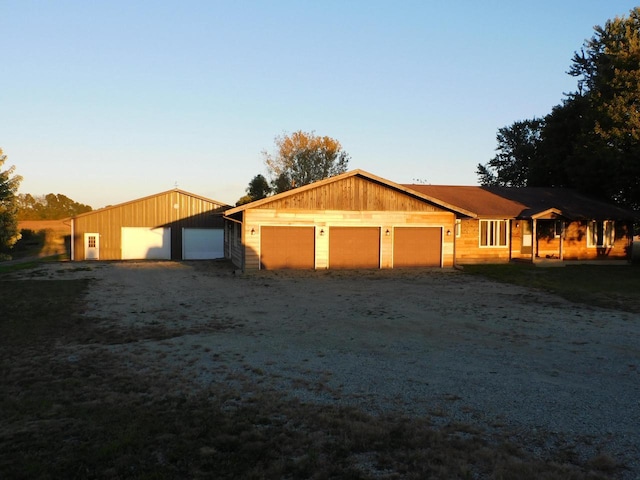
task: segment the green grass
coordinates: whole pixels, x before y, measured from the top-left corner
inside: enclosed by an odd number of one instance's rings
[[[6,479],[97,478],[176,479],[180,478],[259,479],[301,478],[365,479],[369,478],[406,479],[439,478],[600,479],[616,473],[619,467],[606,454],[582,463],[562,448],[547,458],[528,453],[527,447],[535,447],[537,435],[531,435],[526,446],[507,433],[486,433],[470,425],[454,423],[436,429],[428,418],[409,418],[399,415],[375,416],[350,407],[304,404],[249,384],[244,391],[233,390],[221,381],[196,393],[186,393],[176,386],[176,378],[156,376],[123,366],[123,359],[101,344],[110,344],[109,334],[80,315],[83,294],[89,286],[87,281],[1,280],[0,285],[0,381],[2,424],[0,431],[0,471]]]
[[[636,313],[640,313],[640,265],[571,265],[563,267],[536,267],[532,265],[512,263],[514,264],[484,265],[466,265],[463,271],[477,275],[481,275],[496,281],[540,289],[560,296],[574,302]]]

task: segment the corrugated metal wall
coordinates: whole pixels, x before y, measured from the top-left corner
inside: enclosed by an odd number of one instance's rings
[[[222,212],[229,206],[179,190],[173,190],[81,215],[73,219],[73,256],[76,261],[85,259],[84,244],[84,233],[99,233],[99,260],[117,260],[121,258],[121,227],[171,228],[171,259],[180,259],[182,255],[182,228],[223,228]]]

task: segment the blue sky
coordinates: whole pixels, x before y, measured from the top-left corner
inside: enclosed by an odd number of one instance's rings
[[[475,165],[486,162],[495,154],[497,130],[518,120],[546,115],[577,83],[567,73],[573,53],[608,19],[627,14],[635,6],[632,1],[521,0],[395,1],[119,1],[64,1],[0,0],[2,22],[0,96],[0,146],[23,179],[20,193],[59,193],[97,208],[168,190],[174,186],[233,205],[254,175],[266,172],[261,151],[274,151],[274,137],[301,129],[336,138],[351,156],[350,169],[357,167],[399,183],[476,184]]]

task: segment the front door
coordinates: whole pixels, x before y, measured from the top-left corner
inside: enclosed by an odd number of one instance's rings
[[[85,260],[99,260],[99,234],[95,233],[85,233],[84,238],[85,256]]]

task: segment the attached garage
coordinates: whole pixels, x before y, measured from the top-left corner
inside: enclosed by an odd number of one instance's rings
[[[225,211],[226,231],[225,255],[238,267],[246,271],[265,269],[293,268],[346,269],[440,266],[446,268],[454,265],[454,236],[441,233],[454,230],[456,214],[468,214],[428,196],[360,170],[354,170]]]
[[[368,269],[380,267],[380,227],[331,227],[329,230],[329,268],[335,269],[344,268],[363,268]]]
[[[260,234],[260,269],[315,269],[315,227],[281,226],[262,226]]]
[[[224,256],[224,211],[230,207],[222,203],[174,188],[169,191],[108,207],[79,215],[71,219],[71,260],[109,260],[170,259],[174,260],[189,259],[219,258]]]
[[[185,228],[183,228],[183,260],[199,260],[224,258],[224,229]]]
[[[394,268],[408,267],[440,267],[442,264],[442,228],[438,227],[395,227],[393,232],[394,236],[393,241],[393,264]]]

